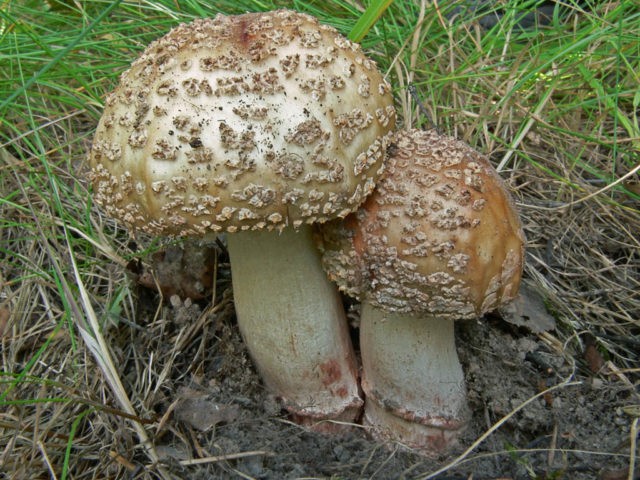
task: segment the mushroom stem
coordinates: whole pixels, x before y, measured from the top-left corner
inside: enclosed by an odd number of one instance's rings
[[[348,331],[348,326],[339,294],[322,269],[319,254],[313,241],[311,227],[304,225],[297,232],[288,227],[280,232],[238,232],[228,236],[228,248],[231,259],[234,300],[239,327],[251,355],[268,389],[281,399],[284,405],[301,423],[312,424],[318,420],[331,419],[350,422],[358,417],[363,403],[359,393],[356,362]]]
[[[365,395],[364,423],[370,426],[372,435],[381,440],[398,442],[410,448],[418,449],[429,455],[444,452],[454,445],[468,418],[464,377],[455,346],[454,321],[425,316],[415,316],[399,313],[389,313],[373,306],[365,300],[362,305],[360,332],[360,344],[363,367],[362,387]]]

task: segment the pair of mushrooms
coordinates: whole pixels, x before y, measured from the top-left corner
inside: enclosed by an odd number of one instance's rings
[[[452,320],[477,317],[516,295],[522,266],[523,238],[515,210],[488,161],[460,142],[424,131],[394,132],[395,114],[390,86],[359,47],[309,15],[286,10],[217,17],[181,25],[151,44],[121,77],[118,87],[108,96],[90,154],[91,176],[95,200],[107,214],[146,234],[207,238],[226,231],[238,325],[265,384],[301,423],[314,424],[321,420],[357,421],[362,414],[362,388],[366,402],[363,419],[376,437],[397,440],[424,451],[439,451],[451,445],[467,419],[464,381],[455,350]],[[329,279],[336,280],[340,289],[362,301],[361,335],[362,377],[351,343],[340,295]],[[315,236],[311,224],[322,224]]]

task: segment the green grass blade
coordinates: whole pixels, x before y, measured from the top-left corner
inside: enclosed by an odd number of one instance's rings
[[[66,47],[62,49],[34,75],[25,82],[21,87],[17,89],[4,100],[0,105],[0,111],[2,111],[8,106],[17,98],[24,93],[44,75],[70,52],[80,44],[93,29],[99,23],[114,9],[120,4],[122,0],[118,0],[113,2],[98,15],[95,20],[85,27]]]
[[[355,24],[348,36],[349,39],[355,42],[360,42],[366,35],[372,27],[389,6],[393,3],[393,0],[374,0],[366,9],[365,11]]]
[[[63,462],[63,467],[61,476],[61,480],[64,480],[68,478],[69,471],[69,467],[71,459],[72,450],[74,445],[74,440],[79,427],[80,427],[82,421],[89,413],[93,412],[93,409],[86,409],[77,416],[74,420],[71,427],[69,434]]]

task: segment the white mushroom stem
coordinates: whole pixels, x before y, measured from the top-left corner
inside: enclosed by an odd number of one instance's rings
[[[240,232],[228,235],[228,246],[231,262],[234,299],[239,327],[251,355],[266,385],[303,424],[325,419],[352,421],[358,417],[362,404],[359,394],[356,362],[348,331],[348,325],[337,289],[329,281],[321,266],[319,253],[313,243],[311,227],[303,226],[297,231],[287,227],[280,232]]]
[[[360,332],[360,344],[363,367],[362,387],[365,395],[365,406],[364,423],[370,427],[373,436],[382,440],[393,440],[412,448],[417,448],[429,454],[443,452],[453,445],[466,423],[468,416],[464,375],[456,352],[453,321],[440,319],[423,315],[417,316],[395,313],[388,313],[364,301],[362,305]]]

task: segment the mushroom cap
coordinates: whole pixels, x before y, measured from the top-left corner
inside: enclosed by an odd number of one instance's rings
[[[323,264],[331,279],[337,282],[341,290],[359,299],[366,299],[374,306],[392,312],[433,315],[445,319],[461,319],[478,317],[514,297],[518,291],[524,259],[524,234],[514,205],[501,180],[486,158],[461,141],[429,131],[413,130],[399,132],[393,137],[387,167],[375,190],[358,210],[341,221],[329,222],[321,227]]]
[[[373,62],[364,55],[361,48],[311,16],[287,10],[200,19],[179,26],[151,44],[121,77],[118,85],[108,97],[89,158],[95,201],[111,216],[134,228],[153,234],[185,236],[212,232],[282,228],[342,217],[354,210],[373,189],[386,153],[386,134],[394,128],[395,116],[390,88]]]

